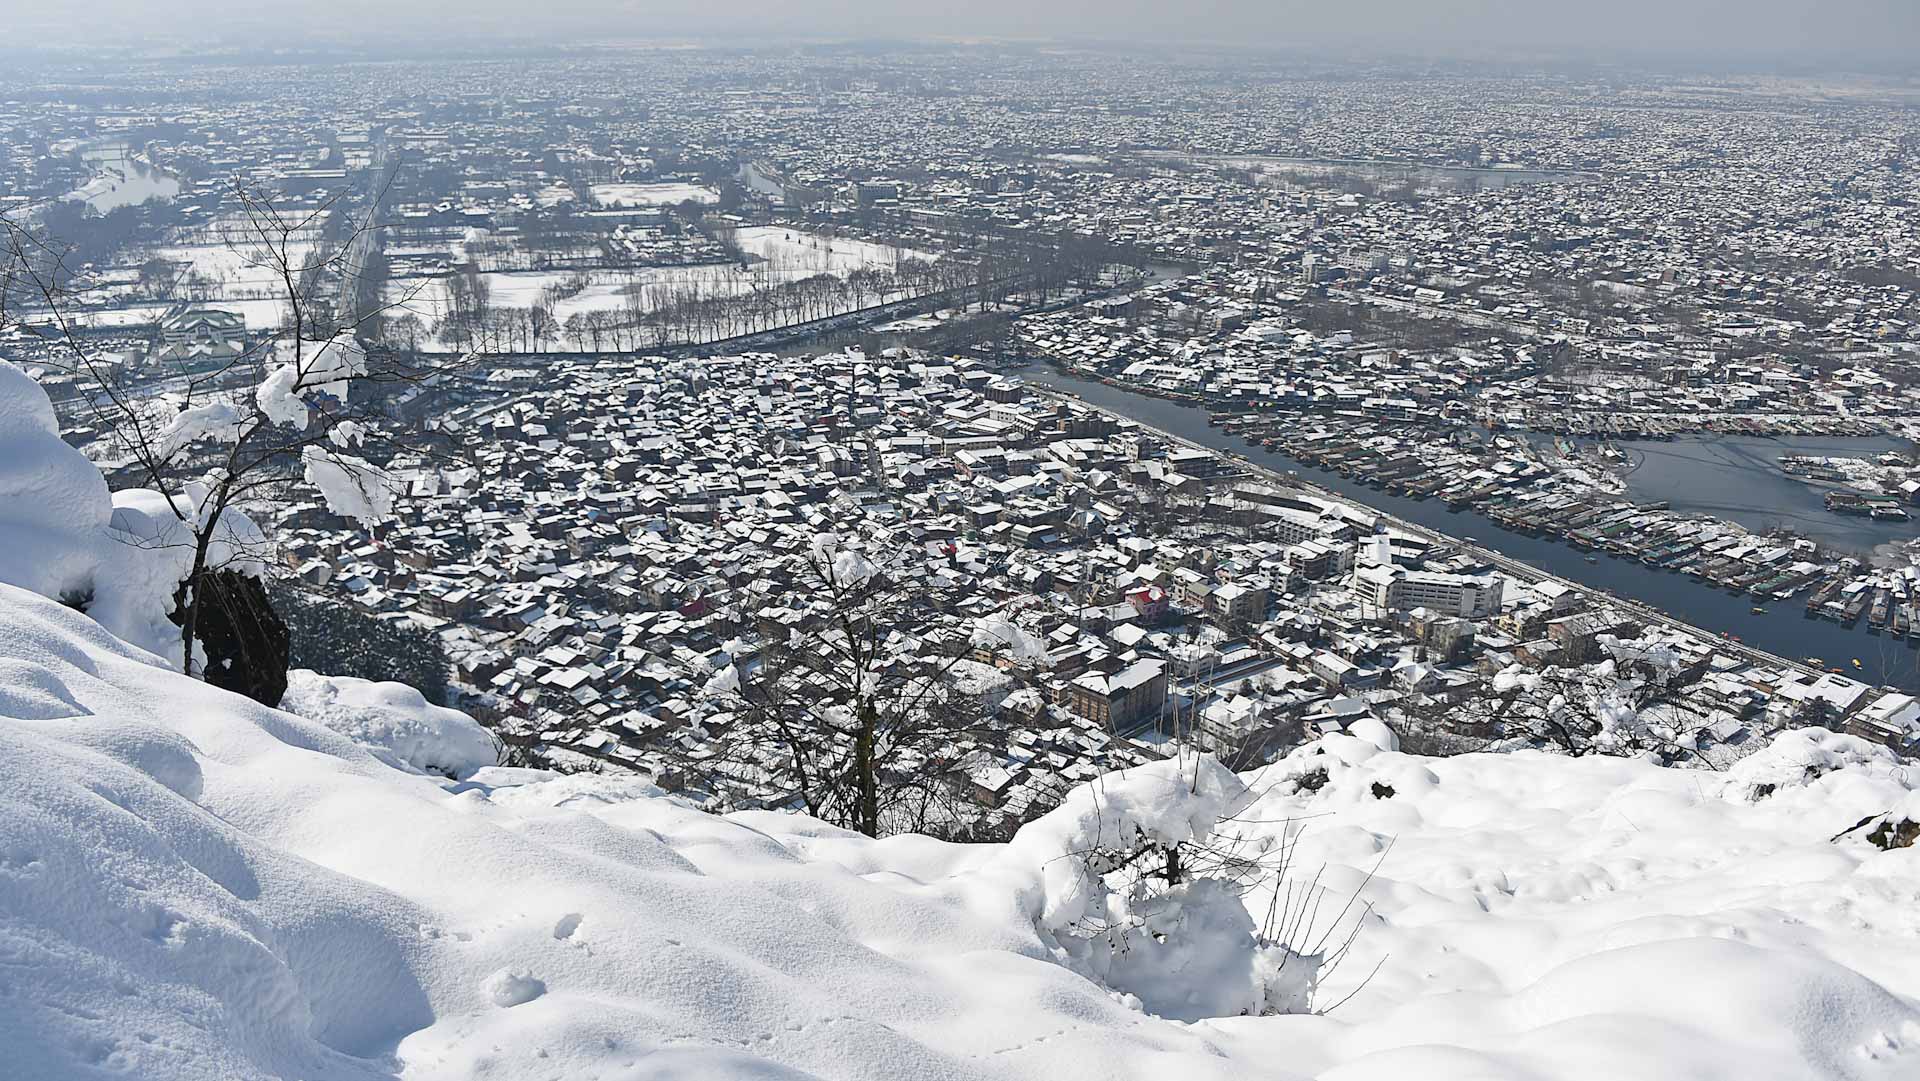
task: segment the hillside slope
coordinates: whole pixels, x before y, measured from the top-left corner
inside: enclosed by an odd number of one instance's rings
[[[763,813],[716,819],[629,780],[488,769],[455,783],[392,765],[330,729],[180,677],[51,600],[0,584],[0,1035],[10,1076],[29,1078],[1046,1078],[1915,1078],[1920,1065],[1920,851],[1828,839],[1920,784],[1886,753],[1826,732],[1791,735],[1729,775],[1677,772],[1632,762],[1517,755],[1424,760],[1335,736],[1249,779],[1252,803],[1222,828],[1252,850],[1291,845],[1292,872],[1244,897],[1257,914],[1273,888],[1324,900],[1294,943],[1364,921],[1352,953],[1315,998],[1332,1014],[1164,1021],[1069,969],[1034,917],[1048,868],[1031,865],[1032,836],[1008,846],[953,846],[911,836],[873,843],[800,817]],[[1125,801],[1128,778],[1084,798]]]

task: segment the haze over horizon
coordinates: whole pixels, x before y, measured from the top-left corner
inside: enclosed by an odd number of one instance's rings
[[[16,44],[127,43],[131,40],[188,38],[225,45],[444,41],[542,43],[609,38],[730,37],[746,42],[835,38],[1012,38],[1149,43],[1223,43],[1256,48],[1315,47],[1467,55],[1509,52],[1600,56],[1612,54],[1820,63],[1911,61],[1920,45],[1920,4],[1902,0],[1621,0],[1604,4],[1558,0],[1384,0],[1362,5],[1332,6],[1300,0],[1203,0],[1179,6],[1135,0],[1067,0],[1043,5],[987,0],[960,7],[879,0],[827,0],[799,5],[772,0],[554,0],[534,10],[510,0],[338,0],[325,4],[279,0],[103,0],[79,12],[50,10],[32,0],[0,0],[0,18],[27,31]]]

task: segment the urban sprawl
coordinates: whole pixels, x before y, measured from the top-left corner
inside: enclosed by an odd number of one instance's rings
[[[0,332],[0,356],[36,373],[61,411],[68,438],[109,468],[126,466],[96,409],[101,371],[162,405],[286,331],[290,290],[330,318],[367,365],[433,373],[366,393],[407,443],[378,462],[396,488],[384,522],[362,525],[308,494],[249,505],[292,588],[434,635],[450,662],[450,694],[529,764],[634,773],[717,808],[791,805],[792,753],[745,733],[774,653],[833,630],[850,584],[883,622],[886,663],[935,681],[967,721],[895,765],[939,774],[953,834],[995,835],[1047,808],[1071,786],[1190,742],[1245,764],[1364,721],[1427,751],[1536,747],[1721,768],[1784,727],[1824,723],[1910,751],[1920,739],[1911,640],[1920,634],[1920,307],[1920,113],[1911,87],[1606,68],[1479,73],[1438,62],[1328,66],[1305,57],[1155,58],[995,45],[734,50],[634,46],[476,60],[201,64],[60,56],[0,74],[0,211],[63,243],[69,279]],[[1762,650],[1721,627],[1502,555],[1492,527],[1668,574],[1675,589],[1739,594],[1743,613],[1853,627],[1860,657]],[[1694,506],[1638,490],[1662,455],[1733,446],[1814,506],[1775,523],[1728,491]],[[1373,489],[1458,514],[1441,529],[1368,504]]]

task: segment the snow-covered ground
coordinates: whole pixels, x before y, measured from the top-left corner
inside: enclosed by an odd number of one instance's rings
[[[799,278],[821,273],[841,275],[866,267],[893,268],[908,258],[933,259],[928,253],[858,239],[826,236],[781,226],[751,226],[737,230],[734,239],[743,252],[766,262],[774,273],[784,278]]]
[[[199,275],[214,283],[218,297],[237,299],[271,296],[284,292],[285,287],[278,270],[278,257],[265,249],[257,235],[250,234],[240,222],[231,222],[204,230],[204,242],[165,246],[154,249],[151,257],[191,266],[190,273]],[[317,235],[310,231],[293,237],[286,247],[285,260],[297,270],[317,258]]]
[[[589,185],[589,194],[594,203],[601,206],[652,206],[675,205],[688,200],[702,204],[718,203],[719,193],[712,188],[692,183],[672,182],[653,183],[606,183]]]
[[[738,230],[735,241],[750,260],[744,268],[738,263],[590,270],[586,287],[556,302],[552,308],[559,323],[590,312],[626,313],[629,293],[638,293],[640,311],[653,310],[693,295],[702,298],[731,296],[824,274],[843,276],[862,268],[875,267],[890,270],[907,258],[932,259],[927,253],[856,239],[837,238],[779,226],[754,226]],[[497,271],[480,274],[487,284],[488,303],[493,309],[528,308],[540,302],[547,289],[559,287],[582,272],[564,271]],[[387,286],[386,299],[392,315],[411,313],[430,326],[453,310],[447,277],[393,279]],[[770,328],[757,323],[736,328],[740,334]],[[427,348],[452,348],[443,342],[427,342]],[[900,300],[905,294],[891,293],[885,300]]]
[[[638,288],[644,300],[653,291],[697,290],[702,296],[728,296],[747,291],[754,282],[733,263],[689,266],[587,271],[588,287],[554,304],[555,317],[564,322],[573,315],[599,310],[618,312],[626,310],[625,293]],[[502,271],[480,274],[487,284],[489,305],[494,308],[529,308],[540,301],[545,290],[558,287],[580,271]],[[394,313],[409,312],[430,323],[444,317],[451,308],[446,278],[409,278],[390,281],[386,295]]]
[[[243,219],[230,219],[195,231],[177,243],[160,246],[140,257],[163,259],[179,268],[180,297],[242,315],[249,329],[258,331],[280,326],[285,320],[284,284],[256,234],[250,233]],[[156,301],[126,285],[88,292],[87,306],[68,313],[80,325],[101,328],[134,328],[155,325],[175,306],[175,301]],[[317,232],[308,230],[289,237],[284,257],[296,269],[317,258]]]
[[[840,276],[869,266],[891,270],[906,258],[933,259],[928,253],[850,238],[836,238],[780,226],[753,226],[738,230],[736,241],[751,260],[745,269],[735,263],[587,271],[589,285],[553,305],[559,321],[594,311],[624,312],[628,292],[638,290],[643,311],[689,296],[729,296],[825,273]],[[185,265],[212,285],[204,303],[243,315],[250,330],[278,327],[286,317],[282,283],[236,224],[203,230],[205,241],[157,247],[152,256]],[[168,302],[123,299],[134,295],[123,290],[89,297],[101,304],[71,313],[77,324],[102,328],[134,328],[154,325],[174,306]],[[412,314],[431,325],[452,309],[445,277],[401,277],[389,281],[385,295],[392,315]],[[543,292],[574,277],[577,271],[496,271],[482,274],[489,290],[488,303],[495,308],[529,308],[541,300]],[[289,245],[288,258],[297,261],[315,258],[314,238],[305,234]],[[616,188],[708,191],[691,185],[602,185]],[[401,248],[390,254],[406,255],[412,249]]]
[[[320,674],[303,669],[289,672],[289,683],[280,707],[339,732],[391,764],[428,773],[460,777],[497,762],[499,750],[487,733],[462,712],[428,703],[419,691],[403,684]]]
[[[175,302],[138,302],[121,306],[78,309],[66,314],[77,325],[98,328],[145,328],[157,325],[174,306]],[[281,327],[287,320],[287,306],[285,301],[267,295],[245,299],[224,298],[194,302],[202,305],[242,315],[250,331],[258,332]]]

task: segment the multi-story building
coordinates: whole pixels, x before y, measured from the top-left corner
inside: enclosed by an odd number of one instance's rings
[[[1355,569],[1352,585],[1367,605],[1380,613],[1425,608],[1440,614],[1469,619],[1487,618],[1500,612],[1505,580],[1494,574],[1466,575],[1409,569],[1395,565],[1366,565]]]
[[[1091,671],[1080,674],[1065,685],[1065,705],[1075,714],[1118,731],[1125,731],[1158,718],[1165,708],[1167,684],[1165,662],[1155,659],[1142,659],[1111,673]]]
[[[1260,582],[1229,582],[1214,589],[1206,599],[1206,607],[1210,614],[1220,618],[1243,621],[1257,621],[1265,617],[1269,602],[1269,591],[1266,585]]]

